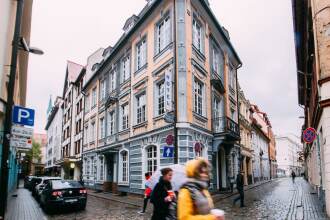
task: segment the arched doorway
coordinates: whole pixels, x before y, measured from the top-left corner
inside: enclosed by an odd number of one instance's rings
[[[217,177],[217,186],[218,190],[222,190],[227,188],[227,170],[226,157],[226,153],[224,148],[220,146],[217,155],[217,172],[218,170]]]

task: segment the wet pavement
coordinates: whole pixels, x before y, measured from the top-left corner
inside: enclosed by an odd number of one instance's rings
[[[295,184],[288,178],[276,180],[248,190],[245,193],[246,201],[245,203],[247,207],[243,208],[239,208],[239,204],[233,206],[232,202],[235,196],[220,201],[215,204],[216,208],[225,210],[226,214],[226,220],[237,219],[272,219],[276,220],[285,219],[306,219],[310,220],[317,219],[327,219],[322,211],[322,207],[312,189],[306,181],[301,178],[297,178]],[[133,205],[125,204],[100,198],[89,196],[87,206],[85,211],[62,210],[58,210],[58,213],[51,215],[44,215],[36,202],[32,201],[33,199],[28,191],[24,189],[20,189],[15,203],[11,203],[11,216],[19,216],[19,218],[7,218],[11,220],[13,219],[52,219],[56,220],[79,219],[87,220],[88,219],[103,219],[109,220],[114,219],[127,220],[150,219],[152,206],[149,204],[148,212],[144,215],[137,214],[139,207]],[[19,204],[16,201],[24,202],[30,206]],[[24,218],[25,213],[29,213],[28,218]],[[32,212],[27,212],[24,208],[28,208]],[[31,218],[34,212],[36,217]]]

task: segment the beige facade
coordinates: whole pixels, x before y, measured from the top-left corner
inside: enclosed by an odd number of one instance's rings
[[[184,163],[190,159],[201,156],[207,158],[214,166],[214,178],[211,184],[214,190],[228,188],[228,175],[234,176],[238,170],[238,156],[239,146],[235,143],[239,139],[236,71],[240,66],[240,61],[231,45],[226,31],[220,26],[211,12],[208,4],[203,1],[186,1],[182,0],[164,1],[155,0],[149,2],[140,13],[129,18],[124,25],[124,34],[114,47],[109,47],[109,55],[96,52],[89,61],[86,68],[86,77],[83,91],[86,95],[84,120],[83,177],[87,185],[93,185],[108,190],[140,193],[144,186],[143,173],[152,172],[162,166],[174,163],[174,158],[166,156],[167,139],[175,134],[174,126],[170,120],[175,113],[177,117],[178,163]]]

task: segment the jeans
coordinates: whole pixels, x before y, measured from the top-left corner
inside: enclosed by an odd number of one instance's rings
[[[243,207],[244,205],[244,190],[242,189],[238,189],[239,195],[238,197],[234,199],[234,205],[239,199],[240,201],[240,206]]]
[[[146,210],[147,205],[150,198],[149,196],[145,196],[143,204],[143,207],[142,212],[145,212]]]

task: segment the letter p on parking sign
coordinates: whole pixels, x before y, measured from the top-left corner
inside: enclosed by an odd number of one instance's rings
[[[30,126],[34,126],[34,122],[35,112],[33,109],[26,108],[18,106],[14,106],[13,113],[13,123],[23,125]]]

